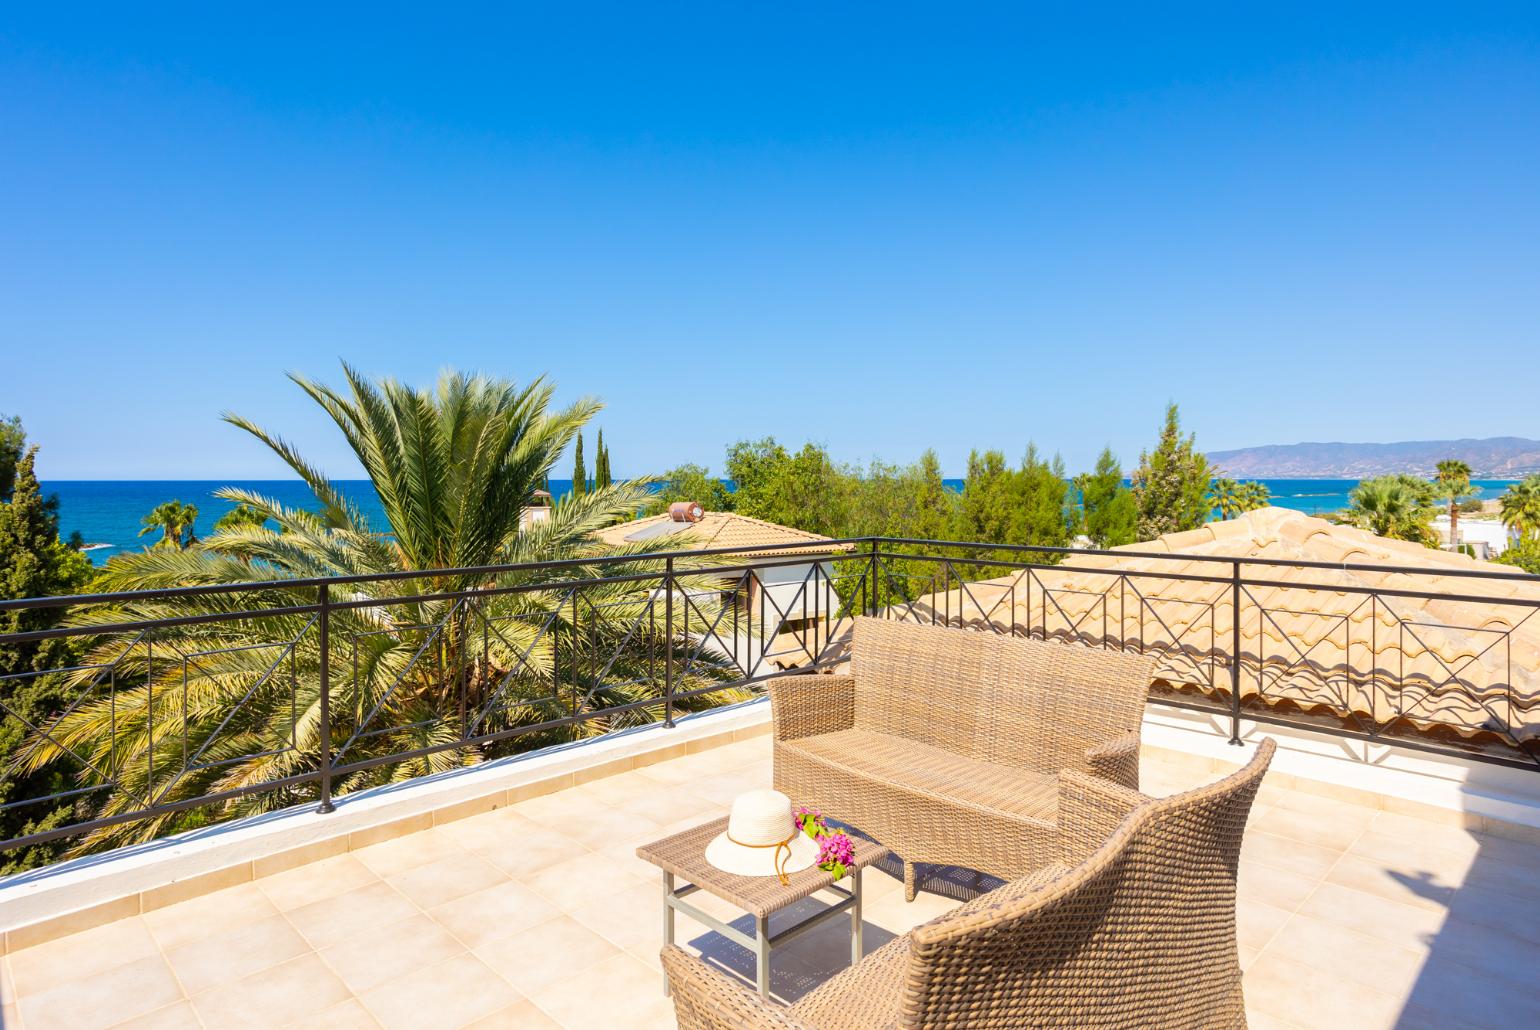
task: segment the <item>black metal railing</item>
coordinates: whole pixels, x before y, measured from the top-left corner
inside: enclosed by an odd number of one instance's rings
[[[337,794],[646,723],[751,697],[775,676],[828,668],[848,660],[852,619],[865,614],[1159,655],[1152,702],[1216,713],[1238,743],[1244,719],[1291,725],[1527,768],[1540,768],[1540,577],[1482,571],[860,537],[810,546],[746,547],[492,567],[218,585],[0,602],[36,628],[0,635],[0,649],[26,668],[0,677],[0,711],[10,728],[0,800],[1,851],[31,851],[34,864],[72,849],[99,849],[250,813],[305,803],[329,812]]]

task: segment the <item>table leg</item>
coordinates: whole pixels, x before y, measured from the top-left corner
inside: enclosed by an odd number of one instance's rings
[[[674,874],[664,871],[663,876],[664,902],[664,919],[663,936],[665,945],[673,944],[675,939],[675,910],[671,902],[674,889]],[[671,989],[666,975],[664,981],[664,988],[665,998],[671,995]]]
[[[863,926],[862,903],[862,887],[864,876],[864,870],[858,868],[854,874],[855,878],[852,886],[853,902],[851,909],[852,929],[852,965],[858,964],[861,960],[863,955]]]
[[[759,992],[762,998],[769,1000],[770,962],[769,916],[758,916],[756,920],[756,942],[757,980]]]

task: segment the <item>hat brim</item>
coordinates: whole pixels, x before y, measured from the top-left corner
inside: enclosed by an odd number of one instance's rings
[[[705,857],[710,864],[726,872],[744,876],[773,876],[777,874],[776,862],[777,852],[784,856],[786,851],[771,847],[749,847],[733,842],[724,831],[712,840],[705,850]],[[817,863],[818,844],[799,829],[789,845],[791,853],[780,869],[788,874],[808,869]]]

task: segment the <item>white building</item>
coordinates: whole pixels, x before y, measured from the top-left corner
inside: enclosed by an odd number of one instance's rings
[[[1458,520],[1459,543],[1471,547],[1474,557],[1480,560],[1487,560],[1501,554],[1517,542],[1517,534],[1495,518],[1461,514]],[[1445,548],[1450,549],[1450,519],[1446,513],[1434,518],[1433,527]]]

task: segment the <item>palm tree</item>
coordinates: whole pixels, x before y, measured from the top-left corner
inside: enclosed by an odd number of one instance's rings
[[[1460,550],[1460,539],[1458,525],[1460,502],[1481,493],[1481,488],[1473,485],[1470,480],[1472,470],[1468,464],[1458,459],[1447,459],[1437,463],[1435,481],[1438,498],[1447,499],[1450,522],[1449,545],[1451,550]]]
[[[1350,494],[1351,506],[1344,516],[1347,522],[1382,537],[1412,541],[1432,545],[1437,541],[1430,525],[1432,514],[1431,484],[1405,475],[1390,475],[1361,481]]]
[[[445,372],[434,391],[415,390],[390,380],[370,383],[346,365],[347,394],[299,377],[290,377],[332,418],[373,483],[389,524],[383,532],[370,525],[344,494],[288,442],[238,415],[224,417],[267,445],[309,486],[317,509],[295,509],[250,491],[228,487],[216,495],[250,508],[263,518],[219,529],[195,549],[157,549],[116,558],[102,570],[102,590],[131,590],[188,585],[277,583],[236,595],[221,593],[127,602],[74,614],[76,625],[220,615],[314,605],[317,589],[283,586],[284,579],[445,570],[424,578],[368,580],[333,590],[327,653],[334,766],[393,759],[340,774],[337,792],[423,774],[592,732],[593,723],[548,729],[508,741],[475,741],[497,732],[635,703],[624,719],[655,719],[664,650],[684,650],[690,660],[675,662],[680,690],[723,681],[728,665],[690,654],[687,633],[701,628],[676,615],[673,638],[666,636],[654,581],[612,583],[575,592],[549,583],[600,576],[598,566],[582,564],[553,571],[465,572],[470,568],[601,556],[592,531],[634,514],[647,500],[649,481],[628,482],[561,500],[547,519],[520,530],[520,511],[599,404],[590,398],[555,410],[550,383],[524,385]],[[23,761],[33,769],[75,753],[95,756],[91,786],[113,783],[96,815],[130,812],[313,772],[321,761],[319,672],[324,662],[313,612],[205,621],[153,631],[138,642],[104,639],[92,658],[116,664],[117,698],[83,704],[31,740]],[[170,814],[108,828],[86,838],[82,851],[144,839],[208,818]],[[315,798],[310,783],[240,796],[216,806],[215,817],[249,814]],[[668,539],[618,552],[635,563],[604,566],[603,576],[657,569],[640,559]],[[393,757],[430,746],[440,750],[404,761]],[[700,622],[714,614],[703,600],[690,618]]]
[[[199,512],[195,505],[184,504],[179,500],[172,500],[159,505],[142,520],[142,528],[138,535],[142,537],[158,530],[163,534],[155,546],[180,550],[197,541],[192,531]]]
[[[1221,519],[1229,520],[1249,511],[1265,507],[1270,499],[1270,492],[1264,484],[1256,481],[1239,482],[1228,478],[1218,478],[1211,484],[1207,499],[1213,508],[1218,509]]]
[[[1501,518],[1505,526],[1517,533],[1523,541],[1540,541],[1540,475],[1530,475],[1520,482],[1509,486],[1499,500]]]

